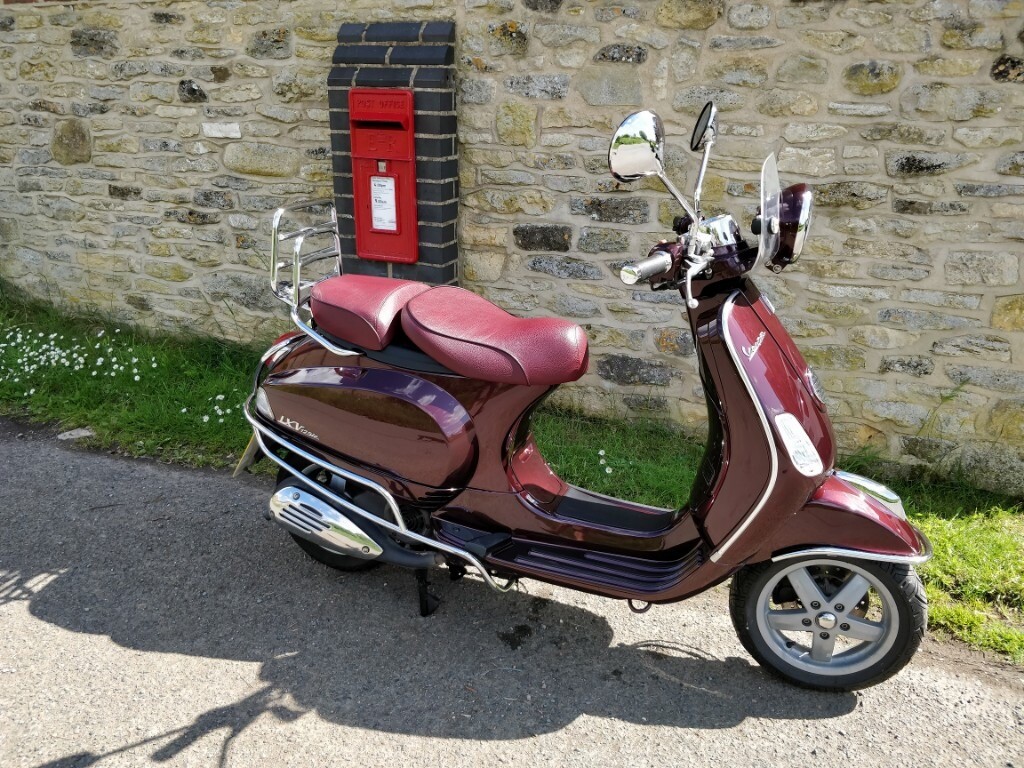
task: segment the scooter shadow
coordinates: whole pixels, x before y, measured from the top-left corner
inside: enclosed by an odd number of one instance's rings
[[[611,624],[600,614],[538,595],[549,588],[532,581],[526,587],[534,592],[499,595],[472,578],[451,584],[434,577],[443,602],[437,613],[426,619],[418,617],[414,577],[408,572],[388,567],[358,574],[338,574],[310,560],[277,528],[262,520],[253,508],[267,490],[250,485],[236,500],[225,500],[216,511],[166,513],[116,507],[85,512],[72,501],[63,508],[46,507],[46,514],[20,516],[0,540],[0,600],[27,600],[32,616],[71,631],[108,636],[122,648],[260,663],[261,690],[251,696],[204,714],[153,755],[164,760],[213,730],[227,728],[235,736],[265,712],[289,721],[298,707],[331,722],[395,733],[466,739],[516,739],[559,730],[583,715],[686,728],[729,728],[749,717],[780,719],[829,718],[851,713],[857,701],[852,694],[820,694],[794,688],[770,677],[745,657],[715,658],[700,650],[700,620],[687,613],[688,629],[652,621],[649,642],[615,645]],[[609,612],[625,610],[623,603],[603,602]]]

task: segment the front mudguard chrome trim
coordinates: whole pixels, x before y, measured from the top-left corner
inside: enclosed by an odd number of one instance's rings
[[[877,553],[834,547],[823,547],[798,550],[777,555],[770,560],[776,562],[805,557],[819,557],[823,556],[867,560],[876,562],[897,563],[913,565],[921,564],[931,559],[933,551],[932,545],[925,535],[918,531],[918,535],[923,545],[923,553],[916,555],[902,555]]]
[[[310,485],[311,481],[274,453],[265,442],[269,440],[330,473],[349,479],[374,491],[383,497],[398,523],[392,522],[371,513],[346,500],[324,486],[317,484],[316,491],[334,504],[403,539],[423,545],[440,552],[464,560],[477,570],[487,585],[499,592],[507,592],[515,586],[515,578],[504,584],[499,583],[489,572],[480,560],[466,551],[410,531],[406,528],[393,496],[379,484],[330,464],[298,446],[262,424],[251,412],[253,397],[249,397],[243,409],[243,414],[252,427],[257,441],[266,456],[306,485]]]

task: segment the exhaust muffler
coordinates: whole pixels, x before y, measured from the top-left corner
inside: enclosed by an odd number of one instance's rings
[[[368,533],[325,501],[303,489],[293,486],[287,486],[277,491],[271,498],[269,503],[271,518],[291,532],[335,553],[366,559],[374,559],[381,556],[383,549]]]

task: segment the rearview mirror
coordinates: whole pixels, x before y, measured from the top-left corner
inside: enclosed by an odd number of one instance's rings
[[[664,132],[661,120],[654,112],[646,110],[629,115],[620,125],[613,136],[609,151],[608,162],[611,173],[618,181],[629,182],[634,181],[646,176],[655,175],[662,176],[664,172],[663,160],[664,154]]]

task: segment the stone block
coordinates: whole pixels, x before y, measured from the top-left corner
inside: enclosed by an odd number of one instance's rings
[[[729,8],[727,16],[729,24],[736,29],[751,30],[766,28],[771,21],[771,10],[769,6],[757,4],[742,3],[734,5]]]
[[[827,370],[863,370],[866,366],[866,358],[863,350],[856,347],[837,345],[826,345],[820,346],[806,347],[802,349],[803,356],[812,367]]]
[[[993,328],[1011,331],[1024,331],[1024,295],[1019,294],[996,298],[992,314],[991,324]]]
[[[1019,279],[1019,257],[1016,253],[1006,252],[953,251],[947,257],[945,268],[946,283],[954,285],[1015,286]]]
[[[637,106],[641,104],[642,89],[639,77],[634,68],[594,66],[585,68],[574,77],[575,89],[590,106]]]
[[[622,385],[634,385],[667,386],[671,383],[672,375],[672,369],[665,364],[650,360],[623,355],[605,355],[599,359],[597,366],[597,373],[601,378]]]
[[[853,326],[848,331],[848,338],[855,343],[874,349],[901,349],[909,346],[918,340],[920,334],[879,326],[868,325],[870,326]]]
[[[944,338],[933,343],[931,350],[934,355],[953,357],[976,357],[980,359],[1007,362],[1011,361],[1011,346],[1007,339],[992,334],[969,334],[960,336]]]
[[[936,368],[933,360],[927,357],[913,355],[905,356],[884,356],[881,361],[878,373],[905,373],[917,377],[922,377],[932,374]]]
[[[638,224],[648,222],[650,215],[649,204],[646,200],[633,197],[623,198],[581,198],[573,197],[570,201],[570,212],[576,215],[585,215],[597,221],[627,224]]]
[[[849,65],[843,72],[843,83],[851,91],[859,95],[868,96],[873,96],[891,92],[898,87],[902,78],[902,67],[897,63],[881,60],[870,60]]]
[[[526,251],[566,252],[570,249],[572,237],[572,227],[566,225],[544,224],[520,224],[513,227],[513,238],[517,247]],[[571,277],[575,275],[556,275],[564,277]],[[539,271],[550,271],[545,268]]]
[[[260,176],[275,177],[293,177],[297,174],[299,166],[299,157],[297,151],[291,148],[264,143],[250,142],[233,142],[224,149],[224,166],[236,172]]]
[[[655,19],[658,24],[665,27],[677,29],[708,29],[724,14],[724,0],[662,0],[655,11]]]
[[[506,145],[533,147],[536,143],[537,134],[536,127],[538,110],[535,106],[513,102],[507,102],[498,107],[496,115],[496,129],[499,140]]]
[[[1009,370],[1005,368],[992,368],[981,366],[967,366],[948,364],[945,369],[946,373],[953,382],[959,385],[972,385],[986,389],[1017,394],[1024,394],[1024,372]]]

